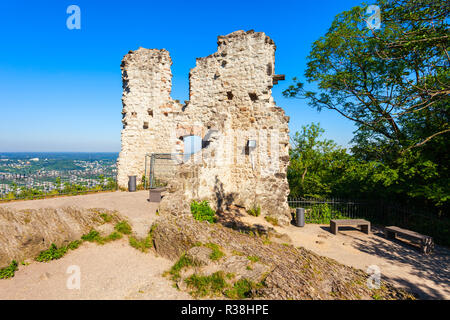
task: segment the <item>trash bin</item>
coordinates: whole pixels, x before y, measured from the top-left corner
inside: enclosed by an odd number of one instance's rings
[[[136,190],[136,176],[127,176],[129,177],[128,186],[128,191],[131,192],[135,192]]]
[[[305,221],[305,209],[303,208],[296,208],[296,226],[300,227],[304,227]]]

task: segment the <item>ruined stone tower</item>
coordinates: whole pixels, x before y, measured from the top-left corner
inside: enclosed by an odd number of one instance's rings
[[[204,58],[198,58],[189,76],[190,84],[189,100],[183,106],[170,98],[171,84],[171,58],[166,50],[152,50],[140,48],[127,54],[122,61],[123,90],[123,115],[122,148],[118,162],[118,184],[126,188],[129,175],[136,175],[140,179],[144,173],[145,153],[179,153],[183,151],[183,136],[198,135],[205,139],[204,148],[185,163],[179,165],[169,184],[167,193],[160,205],[160,212],[170,212],[176,214],[188,213],[191,200],[209,200],[213,208],[220,209],[232,204],[249,208],[257,206],[261,207],[262,214],[274,216],[283,224],[288,223],[290,219],[287,197],[289,190],[286,173],[288,163],[289,135],[288,123],[289,119],[281,108],[276,106],[271,95],[271,89],[280,77],[274,74],[275,43],[262,32],[237,31],[225,36],[218,36],[218,52]]]

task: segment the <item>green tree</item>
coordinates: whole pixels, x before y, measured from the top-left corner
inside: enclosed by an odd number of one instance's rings
[[[305,77],[307,81],[317,83],[319,92],[306,90],[303,83],[294,78],[294,84],[284,91],[285,96],[307,99],[310,105],[320,110],[324,108],[335,110],[341,115],[355,122],[361,133],[360,139],[381,143],[390,149],[403,150],[422,146],[438,136],[448,133],[450,129],[448,125],[450,84],[448,67],[450,62],[448,51],[449,38],[448,31],[449,3],[442,0],[380,0],[376,2],[382,10],[382,26],[380,30],[371,30],[366,26],[365,7],[357,7],[337,15],[326,35],[315,42],[309,55]],[[430,120],[437,116],[444,116],[444,121],[435,122],[419,134],[411,134],[410,129],[417,126],[408,125],[409,121],[415,122],[419,117]]]
[[[300,196],[320,197],[332,194],[332,185],[330,181],[333,177],[341,172],[344,167],[343,164],[348,156],[345,149],[338,147],[334,141],[320,138],[325,131],[319,125],[313,123],[306,126],[302,126],[302,131],[296,133],[293,139],[293,147],[290,151],[290,164],[288,168],[288,180],[290,185],[291,195],[295,197]]]
[[[370,30],[366,23],[366,6],[353,8],[336,16],[327,33],[313,44],[308,60],[305,75],[307,82],[316,84],[316,90],[306,89],[305,85],[297,79],[283,94],[287,97],[306,99],[310,105],[320,111],[323,107],[332,110],[356,123],[357,129],[353,141],[355,145],[352,149],[353,155],[358,162],[354,163],[356,171],[360,169],[360,174],[372,172],[371,178],[380,178],[379,183],[388,187],[384,193],[399,198],[413,198],[440,206],[446,205],[449,197],[448,148],[450,90],[448,21],[450,6],[446,0],[379,0],[375,3],[381,8],[382,21],[380,30]],[[352,175],[347,175],[345,179],[351,179]],[[346,182],[341,178],[342,186]]]

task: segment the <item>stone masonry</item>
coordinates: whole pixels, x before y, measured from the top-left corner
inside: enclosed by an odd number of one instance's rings
[[[274,74],[275,43],[262,32],[237,31],[225,36],[218,36],[218,52],[204,58],[198,58],[189,76],[190,84],[189,100],[183,105],[171,99],[171,60],[168,51],[142,48],[128,53],[124,58],[121,65],[123,81],[123,116],[122,147],[118,162],[118,184],[126,188],[129,175],[136,175],[139,182],[145,170],[145,155],[152,153],[183,153],[183,138],[190,135],[200,136],[204,140],[203,149],[178,165],[168,186],[168,191],[160,205],[160,211],[175,214],[188,214],[191,200],[208,200],[214,209],[221,210],[232,204],[246,208],[260,207],[262,214],[277,218],[280,224],[289,224],[290,216],[287,200],[289,189],[286,174],[289,157],[289,119],[281,108],[276,105],[271,95],[271,89],[281,77]]]

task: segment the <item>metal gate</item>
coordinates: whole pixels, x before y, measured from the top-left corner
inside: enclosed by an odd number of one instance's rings
[[[181,153],[153,153],[145,155],[145,178],[144,185],[145,189],[152,189],[159,188],[167,186],[168,182],[173,178],[176,172],[176,168],[186,160],[185,157],[188,155]]]

